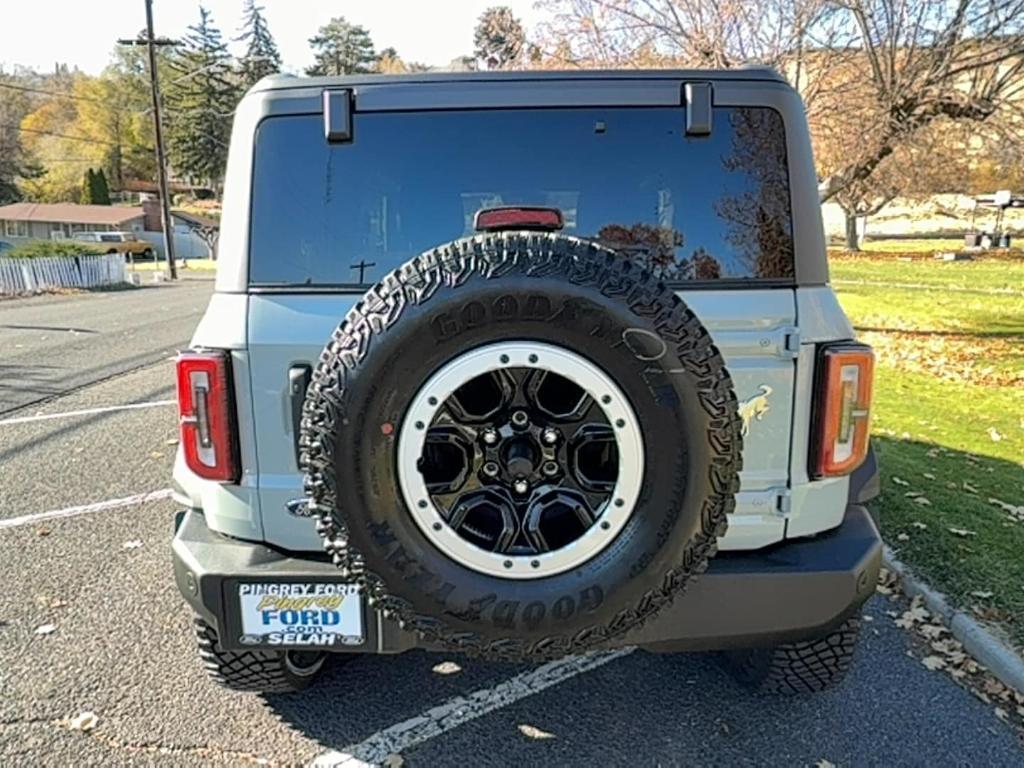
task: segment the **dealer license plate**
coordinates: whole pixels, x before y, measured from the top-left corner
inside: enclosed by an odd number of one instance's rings
[[[364,642],[362,602],[357,585],[332,583],[246,583],[238,585],[242,630],[241,642],[249,645],[306,646],[358,645]]]

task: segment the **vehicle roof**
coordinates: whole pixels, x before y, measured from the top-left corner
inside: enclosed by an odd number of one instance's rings
[[[453,72],[427,72],[411,74],[385,75],[373,73],[341,76],[313,77],[299,77],[292,75],[275,75],[264,78],[254,85],[250,92],[303,88],[341,88],[362,85],[417,84],[421,85],[485,82],[562,81],[623,80],[655,80],[734,81],[786,83],[785,78],[768,66],[745,66],[737,69],[686,69],[544,70]]]

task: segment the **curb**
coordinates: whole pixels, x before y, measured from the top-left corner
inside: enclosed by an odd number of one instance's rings
[[[899,576],[904,592],[911,597],[920,595],[929,611],[943,617],[953,635],[971,655],[1003,683],[1024,694],[1024,660],[1012,649],[969,615],[952,607],[946,597],[918,579],[907,566],[897,559],[891,549],[886,544],[883,549],[883,565]]]

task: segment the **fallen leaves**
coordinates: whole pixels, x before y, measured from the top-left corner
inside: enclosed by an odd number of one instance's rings
[[[531,739],[538,740],[543,740],[555,738],[554,734],[528,724],[519,724],[518,729],[522,734]]]
[[[1015,505],[993,497],[989,497],[988,503],[998,507],[1008,513],[1010,520],[1014,522],[1024,522],[1024,505]]]
[[[975,531],[959,528],[951,527],[946,529],[951,533],[959,537],[964,538],[972,537],[977,535]]]
[[[965,333],[933,334],[904,329],[882,331],[862,332],[859,337],[873,347],[877,362],[902,370],[924,374],[943,380],[1001,387],[1024,384],[1024,371],[1009,369],[1000,363],[1016,361],[1019,351],[1019,343],[1015,339],[987,338]],[[994,441],[1003,440],[1003,435],[992,429],[988,436]]]
[[[877,592],[884,595],[892,595],[898,588],[898,579],[897,575],[884,567],[879,568],[878,583],[875,588]]]
[[[971,595],[980,599],[989,599],[993,597],[994,593],[991,591],[979,590],[970,592],[970,596]]]
[[[93,730],[99,722],[98,716],[92,712],[88,711],[84,711],[69,721],[69,728],[72,730],[87,732]]]
[[[923,496],[918,496],[912,499],[913,503],[922,506],[930,506],[932,505],[931,501],[927,498]]]
[[[444,676],[455,674],[461,671],[461,667],[457,663],[450,661],[445,661],[435,665],[432,669],[433,672]]]
[[[1003,439],[1003,435],[1000,433],[993,427],[989,427],[986,431],[990,439],[994,442],[998,442]]]
[[[899,619],[896,619],[894,623],[901,628],[908,629],[912,628],[915,624],[924,622],[930,618],[931,614],[922,604],[920,597],[915,597],[909,609],[903,612]]]
[[[886,611],[896,625],[911,632],[921,664],[930,671],[944,673],[960,683],[981,701],[994,707],[994,715],[1002,721],[1014,721],[1018,727],[1024,727],[1024,692],[1018,692],[1004,684],[966,652],[961,642],[954,637],[939,615],[933,614],[924,606],[922,596],[912,598],[907,609],[902,612]],[[883,568],[884,574],[880,573],[880,593],[883,582],[891,594],[890,601],[897,601],[900,590],[899,580],[894,581],[891,573]],[[992,595],[990,592],[977,591],[974,596]],[[915,656],[914,652],[908,651],[908,655]]]
[[[896,476],[892,476],[892,482],[899,486],[909,487],[910,483]]]

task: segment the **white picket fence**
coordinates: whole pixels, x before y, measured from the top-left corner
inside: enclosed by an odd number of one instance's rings
[[[6,258],[0,258],[0,294],[32,293],[60,288],[86,288],[127,282],[126,267],[123,254],[102,254],[72,257]]]

